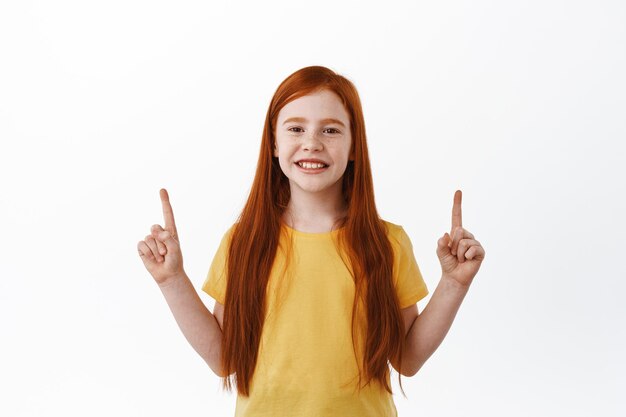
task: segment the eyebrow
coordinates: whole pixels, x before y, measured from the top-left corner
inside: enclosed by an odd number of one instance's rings
[[[338,119],[330,118],[326,118],[319,121],[322,123],[335,123],[340,125],[345,128],[345,124],[339,120]],[[293,117],[288,119],[283,122],[283,125],[289,122],[305,122],[309,121],[305,118],[299,117]]]

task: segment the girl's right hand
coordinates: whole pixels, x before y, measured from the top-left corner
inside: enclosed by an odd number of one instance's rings
[[[163,284],[167,281],[184,275],[183,260],[178,235],[175,224],[172,208],[170,204],[168,194],[165,189],[160,189],[160,195],[162,204],[165,223],[165,227],[156,224],[151,227],[151,234],[147,235],[143,241],[138,242],[137,249],[145,267],[159,285]]]

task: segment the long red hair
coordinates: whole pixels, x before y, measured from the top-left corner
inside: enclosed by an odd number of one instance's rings
[[[338,238],[355,283],[355,297],[352,312],[352,330],[353,349],[355,331],[354,320],[359,300],[365,306],[367,321],[364,355],[361,361],[367,383],[376,378],[390,394],[388,359],[396,357],[401,365],[405,329],[392,279],[393,251],[385,227],[376,210],[362,107],[357,90],[350,80],[323,66],[309,66],[294,72],[279,85],[271,101],[266,116],[255,177],[248,199],[233,229],[227,257],[227,286],[224,309],[222,348],[222,367],[227,373],[223,380],[223,388],[230,390],[233,377],[240,395],[248,397],[264,323],[266,289],[279,242],[281,219],[290,197],[289,183],[272,151],[275,143],[275,128],[279,112],[286,104],[302,96],[324,89],[332,91],[339,96],[350,118],[353,160],[349,161],[342,180],[343,195],[348,207],[347,216],[340,220]],[[359,389],[361,389],[361,371],[359,370]]]

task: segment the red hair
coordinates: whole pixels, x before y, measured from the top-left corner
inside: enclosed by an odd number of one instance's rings
[[[342,180],[343,195],[348,207],[347,216],[339,220],[338,249],[354,278],[355,296],[352,312],[352,336],[354,353],[354,319],[360,299],[366,309],[367,325],[364,353],[359,371],[359,389],[361,389],[361,367],[364,371],[367,384],[374,378],[390,393],[388,359],[396,357],[401,365],[405,330],[392,278],[393,252],[385,227],[376,210],[362,107],[357,90],[351,81],[327,68],[320,66],[309,66],[294,72],[279,85],[271,101],[266,116],[255,177],[248,199],[234,227],[229,245],[227,263],[227,286],[224,309],[222,348],[222,367],[228,376],[224,377],[223,386],[230,391],[232,375],[240,395],[249,396],[250,384],[255,367],[264,322],[266,289],[279,242],[282,215],[290,199],[290,184],[273,155],[275,140],[275,128],[279,111],[288,103],[300,97],[322,90],[332,91],[341,99],[350,119],[353,161],[349,161]]]

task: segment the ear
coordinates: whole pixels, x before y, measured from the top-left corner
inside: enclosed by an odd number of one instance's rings
[[[276,145],[274,145],[273,150],[273,155],[274,157],[278,157],[279,155],[278,156],[278,151]]]

